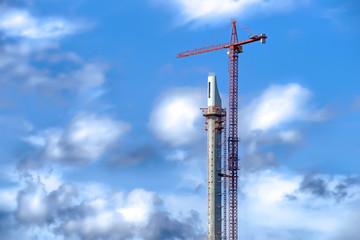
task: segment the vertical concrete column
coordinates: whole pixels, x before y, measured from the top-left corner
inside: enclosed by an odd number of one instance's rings
[[[219,126],[222,117],[221,100],[217,87],[216,78],[215,73],[210,73],[208,77],[208,107],[206,115],[207,119],[207,125],[208,139],[207,143],[208,159],[208,228],[208,240],[221,240],[221,193],[222,192],[221,185],[221,179],[219,176],[221,165],[221,132]]]

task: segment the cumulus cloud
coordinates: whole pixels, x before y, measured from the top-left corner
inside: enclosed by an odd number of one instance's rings
[[[249,102],[240,107],[239,114],[239,135],[242,140],[242,145],[244,149],[241,163],[245,170],[254,171],[270,167],[277,165],[275,152],[261,150],[267,146],[291,146],[300,143],[303,139],[301,131],[295,127],[295,123],[302,122],[306,122],[323,121],[329,118],[329,110],[315,108],[310,102],[312,94],[309,90],[296,83],[292,83],[284,85],[272,85],[266,89],[258,96],[254,98]]]
[[[314,106],[311,102],[312,95],[311,91],[296,83],[281,85],[272,85],[265,89],[260,94],[249,101],[242,104],[239,110],[239,136],[241,139],[242,154],[240,155],[242,168],[247,171],[256,171],[277,166],[277,156],[274,149],[269,150],[269,146],[273,147],[284,146],[288,148],[296,146],[303,141],[303,134],[297,127],[297,123],[302,122],[314,122],[323,121],[329,118],[329,111],[324,108],[320,109]],[[173,89],[164,94],[152,113],[149,125],[154,134],[161,140],[173,146],[177,147],[194,143],[207,133],[203,131],[204,123],[199,108],[205,106],[204,98],[205,100],[204,92],[197,89]],[[171,160],[180,159],[184,159],[184,151],[179,149],[168,158]]]
[[[205,136],[204,125],[203,127],[204,121],[200,109],[202,107],[206,107],[206,91],[201,89],[189,88],[176,88],[165,93],[153,111],[150,118],[149,126],[152,132],[161,140],[173,146],[177,146],[194,143],[195,141],[200,139]]]
[[[330,118],[331,114],[329,108],[317,108],[312,105],[310,101],[313,95],[311,91],[296,83],[290,83],[285,85],[272,85],[265,89],[261,94],[242,106],[239,111],[239,131],[242,136],[246,136],[253,133],[254,131],[268,133],[275,130],[278,133],[273,136],[279,141],[296,142],[300,137],[298,132],[293,129],[288,129],[291,123],[303,121],[305,122],[318,121],[324,121]],[[262,135],[266,138],[268,136]]]
[[[64,130],[60,129],[48,129],[36,135],[32,135],[24,139],[28,142],[43,149],[41,153],[41,158],[65,163],[68,164],[84,164],[96,159],[102,155],[113,146],[116,145],[119,138],[121,136],[130,129],[130,125],[124,122],[118,121],[106,116],[98,116],[93,114],[81,113],[76,116]]]
[[[104,63],[96,61],[87,61],[83,59],[75,53],[61,51],[59,46],[58,39],[64,36],[79,32],[89,25],[83,22],[55,17],[42,18],[33,16],[28,10],[15,8],[10,6],[17,3],[11,1],[0,6],[0,34],[5,40],[0,47],[0,83],[1,87],[17,87],[27,90],[35,90],[52,96],[56,93],[82,93],[82,99],[92,99],[101,95],[104,91],[101,87],[104,83],[106,79],[105,74],[107,67]]]
[[[93,186],[61,182],[58,188],[50,192],[47,191],[42,179],[41,173],[27,172],[19,179],[23,184],[17,195],[17,206],[15,210],[10,210],[16,217],[13,222],[8,223],[8,228],[3,230],[3,234],[18,239],[22,238],[16,234],[32,238],[37,237],[41,239],[90,239],[147,239],[151,240],[166,239],[200,239],[202,232],[198,215],[194,210],[180,218],[176,218],[164,208],[163,201],[157,193],[138,188],[127,193],[118,191],[94,191]],[[101,189],[107,189],[107,186],[100,185]]]
[[[272,151],[263,152],[260,148],[258,142],[257,144],[256,140],[249,143],[245,143],[243,144],[244,148],[242,155],[240,156],[241,160],[240,164],[242,169],[249,172],[262,170],[278,166],[276,159],[276,154]]]
[[[84,96],[92,91],[100,89],[106,80],[106,74],[107,66],[102,63],[94,61],[84,61],[81,57],[74,53],[70,52],[62,52],[56,42],[41,42],[31,43],[27,42],[7,43],[0,46],[0,54],[1,52],[0,63],[1,77],[0,84],[6,87],[11,87],[15,86],[23,89],[40,91],[45,94],[50,94],[65,91],[71,93],[78,93]],[[58,67],[57,70],[49,70],[48,65]],[[62,71],[64,66],[67,66],[67,71]]]
[[[41,239],[95,239],[148,239],[152,240],[163,239],[201,239],[204,235],[204,228],[206,220],[206,194],[181,194],[173,192],[169,195],[162,195],[139,188],[133,190],[129,192],[114,191],[99,183],[94,185],[63,182],[60,176],[52,176],[51,172],[37,176],[28,171],[25,179],[19,179],[23,183],[18,190],[15,209],[7,209],[7,213],[15,216],[15,222],[9,221],[4,232],[5,236],[12,236],[11,239],[19,239],[10,234],[17,226],[21,226],[21,235],[30,238],[37,236]],[[360,202],[360,182],[357,176],[332,175],[315,173],[303,175],[296,173],[276,170],[268,170],[254,173],[248,173],[241,171],[239,182],[240,186],[239,203],[239,223],[242,227],[239,231],[239,237],[246,239],[304,239],[315,240],[356,239],[358,231],[356,225],[359,214],[357,210]],[[192,166],[196,170],[204,170],[200,165]],[[0,207],[5,199],[0,198]]]
[[[24,183],[19,189],[16,200],[16,208],[7,210],[8,214],[14,214],[14,220],[7,214],[7,227],[2,229],[4,236],[10,236],[14,239],[21,239],[24,235],[29,238],[38,237],[42,239],[95,239],[147,239],[151,240],[166,239],[200,239],[204,237],[204,229],[201,220],[206,221],[205,195],[201,196],[195,194],[179,195],[175,194],[160,196],[157,193],[138,188],[129,192],[113,191],[106,186],[100,184],[96,187],[90,185],[62,182],[54,190],[48,191],[42,179],[52,177],[48,176],[40,176],[32,172],[28,172],[20,181]],[[322,240],[331,239],[356,239],[358,231],[356,221],[359,216],[358,205],[360,201],[360,188],[358,176],[318,174],[301,175],[293,172],[284,172],[267,170],[260,173],[240,175],[239,223],[242,227],[239,231],[240,238],[255,239],[318,239]],[[338,197],[338,191],[342,192],[340,200]],[[16,233],[21,235],[16,238]]]
[[[0,199],[2,199],[2,201],[0,201],[0,212],[5,211],[13,210],[16,209],[16,199],[17,189],[15,188],[1,188],[0,191]]]
[[[60,228],[64,233],[65,235],[70,237],[79,236],[83,239],[96,239],[104,237],[107,239],[125,239],[137,234],[134,224],[141,228],[146,225],[150,217],[154,212],[159,200],[156,194],[152,192],[148,192],[142,189],[135,189],[126,196],[122,193],[116,193],[104,198],[99,197],[84,203],[78,207],[79,212],[84,212],[87,214],[79,219],[71,219],[63,223]]]
[[[58,231],[68,238],[73,239],[77,237],[81,239],[148,239],[152,240],[161,239],[196,239],[199,235],[191,224],[197,225],[197,215],[190,215],[187,221],[180,221],[169,216],[167,212],[160,210],[162,203],[157,193],[145,191],[144,189],[135,189],[127,195],[120,193],[115,193],[104,198],[99,198],[86,202],[79,206],[79,210],[82,214],[76,218],[66,221],[59,227]]]
[[[171,2],[180,12],[177,20],[182,24],[190,22],[211,22],[218,21],[222,19],[228,19],[232,17],[241,18],[246,18],[260,13],[265,14],[276,12],[287,12],[307,1],[301,0],[302,1],[287,0],[225,0],[221,1],[213,0],[172,0]],[[160,2],[157,0],[152,0],[158,3]]]
[[[11,9],[2,9],[2,13],[0,19],[0,30],[5,36],[10,37],[16,37],[30,39],[40,39],[55,38],[65,36],[76,32],[83,28],[84,28],[84,24],[73,22],[60,18],[37,18],[31,15],[27,10]]]
[[[48,212],[46,201],[46,193],[44,189],[41,185],[35,186],[37,185],[31,185],[26,189],[20,192],[18,196],[18,206],[17,210],[16,215],[19,221],[29,223],[41,223],[45,221],[47,217],[47,210]]]
[[[297,174],[269,170],[258,174],[247,174],[242,176],[240,180],[242,196],[239,207],[239,224],[245,227],[240,230],[240,234],[241,238],[268,239],[334,239],[339,233],[343,231],[344,221],[354,229],[355,225],[352,223],[352,219],[357,216],[356,207],[360,199],[360,188],[359,184],[350,184],[348,179],[352,179],[351,177],[338,175],[334,176],[324,174],[312,175],[309,179],[309,175],[302,176]],[[338,197],[341,191],[341,202]],[[337,239],[346,239],[341,237]]]
[[[241,118],[240,119],[241,132],[243,133],[259,130],[267,131],[272,129],[282,127],[280,126],[293,121],[303,120],[308,117],[310,113],[306,106],[311,95],[310,91],[296,83],[293,83],[285,85],[273,85],[264,90],[260,96],[252,100],[250,104],[240,111]]]
[[[344,239],[354,240],[358,238],[359,235],[360,237],[360,230],[358,226],[355,225],[357,224],[349,224],[348,222],[344,222],[343,224],[342,222],[342,230],[337,233],[331,240]],[[358,223],[360,220],[360,211],[356,208],[353,213],[350,220],[351,223]],[[357,206],[360,204],[360,202],[359,201],[357,204]]]

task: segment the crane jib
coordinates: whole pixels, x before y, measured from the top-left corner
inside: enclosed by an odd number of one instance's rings
[[[206,47],[189,50],[182,52],[178,53],[175,58],[179,58],[188,56],[195,55],[208,52],[214,51],[226,48],[228,48],[231,46],[239,46],[254,42],[262,40],[267,38],[268,37],[262,34],[261,36],[254,36],[247,40],[231,44],[230,43],[230,42],[219,44],[208,46]]]

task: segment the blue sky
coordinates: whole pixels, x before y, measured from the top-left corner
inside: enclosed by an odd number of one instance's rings
[[[0,165],[0,239],[110,239],[158,240],[167,239],[206,239],[206,134],[200,108],[206,106],[206,85],[208,72],[216,72],[223,103],[228,104],[228,57],[225,50],[179,59],[174,58],[177,53],[191,48],[230,24],[232,18],[258,32],[268,34],[267,44],[254,43],[245,46],[239,58],[239,113],[240,161],[239,236],[243,239],[278,239],[355,240],[360,234],[357,223],[360,218],[360,170],[359,165],[360,77],[360,2],[351,0],[238,0],[168,0],[101,1],[89,0],[1,0],[0,5]],[[239,28],[239,40],[247,39],[249,33]],[[231,34],[228,30],[218,41],[227,42]],[[211,45],[218,37],[214,38],[199,46]]]

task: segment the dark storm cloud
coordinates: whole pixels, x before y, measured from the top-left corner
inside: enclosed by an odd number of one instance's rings
[[[349,187],[353,186],[358,184],[359,182],[357,178],[348,177],[343,180],[339,182],[334,186],[331,186],[332,179],[326,179],[321,177],[314,174],[305,175],[298,189],[302,192],[309,193],[317,197],[324,198],[332,198],[336,200],[336,201],[340,201],[347,197],[351,197],[349,191]]]
[[[327,197],[330,195],[330,191],[328,189],[327,183],[324,179],[318,178],[317,177],[311,174],[307,175],[306,175],[301,183],[300,187],[300,191],[308,192],[316,196],[323,197]]]

